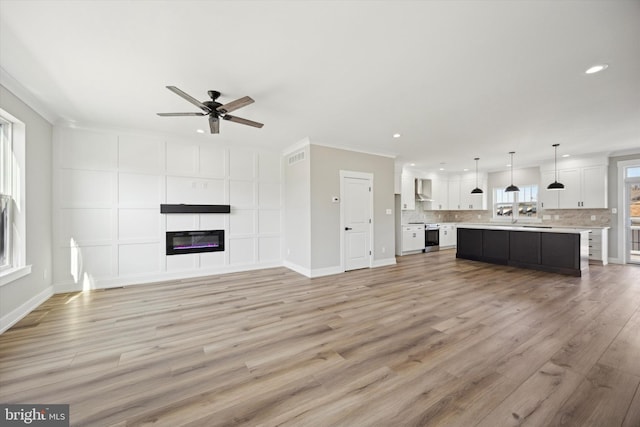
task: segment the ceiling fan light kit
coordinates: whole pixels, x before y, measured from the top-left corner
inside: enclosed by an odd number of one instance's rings
[[[557,148],[560,144],[554,144],[551,146],[553,146],[555,150],[554,159],[554,163],[555,177],[554,182],[550,184],[547,186],[547,190],[564,190],[565,186],[557,181],[558,176],[557,161]]]
[[[518,187],[513,184],[513,154],[515,154],[515,152],[509,152],[510,156],[511,176],[511,183],[505,190],[505,192],[518,192],[520,191]]]
[[[258,128],[265,126],[261,123],[228,114],[230,112],[237,110],[254,102],[254,100],[248,96],[243,97],[224,105],[216,100],[221,95],[219,91],[209,90],[208,94],[211,100],[201,102],[174,86],[166,86],[166,88],[201,109],[203,112],[179,113],[157,113],[158,116],[167,117],[190,116],[208,116],[210,131],[213,134],[218,134],[220,119]]]

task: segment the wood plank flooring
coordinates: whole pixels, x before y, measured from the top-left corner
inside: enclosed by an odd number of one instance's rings
[[[314,279],[280,268],[55,296],[0,337],[0,401],[7,403],[70,403],[71,425],[86,426],[438,426],[640,426],[640,266],[592,265],[588,274],[579,278],[456,259],[453,250],[399,257],[397,265]]]

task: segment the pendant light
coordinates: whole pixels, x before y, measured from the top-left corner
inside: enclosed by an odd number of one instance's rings
[[[478,162],[479,158],[478,157],[474,158],[474,159],[476,163],[476,186],[471,192],[471,194],[482,194],[483,192],[483,190],[479,188],[478,183]]]
[[[513,154],[515,154],[515,152],[509,152],[511,160],[510,162],[511,170],[511,185],[508,186],[505,190],[505,192],[518,192],[520,191],[518,187],[514,185],[513,184]]]
[[[547,190],[564,190],[565,186],[557,181],[558,174],[557,165],[557,148],[560,144],[555,144],[551,145],[553,146],[555,150],[554,161],[555,174],[555,178],[554,182],[548,185]]]

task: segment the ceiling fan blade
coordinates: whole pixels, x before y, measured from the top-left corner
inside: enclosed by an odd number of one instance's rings
[[[219,119],[216,117],[209,117],[209,121],[211,133],[214,134],[219,134]]]
[[[158,116],[168,117],[175,116],[204,116],[207,114],[203,113],[196,112],[192,113],[157,113]]]
[[[197,106],[203,110],[208,113],[212,110],[201,102],[191,96],[174,86],[166,86],[166,88],[178,95],[189,102]]]
[[[255,102],[253,99],[248,96],[246,96],[236,100],[220,106],[216,108],[217,111],[223,114],[234,111],[245,106]]]
[[[242,124],[258,128],[263,128],[264,124],[246,119],[234,116],[233,116],[227,114],[227,115],[223,116],[223,119]]]

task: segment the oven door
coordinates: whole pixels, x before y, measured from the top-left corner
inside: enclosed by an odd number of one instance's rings
[[[439,250],[439,228],[430,228],[425,230],[425,251],[435,251]]]

